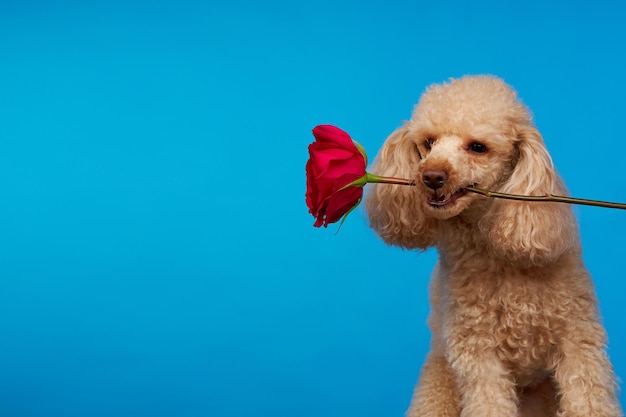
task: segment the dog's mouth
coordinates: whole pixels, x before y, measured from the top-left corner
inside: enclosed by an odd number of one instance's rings
[[[432,207],[438,208],[442,208],[453,205],[458,199],[466,195],[468,191],[464,188],[462,188],[449,195],[444,194],[437,191],[434,191],[430,198],[427,199],[427,203]]]

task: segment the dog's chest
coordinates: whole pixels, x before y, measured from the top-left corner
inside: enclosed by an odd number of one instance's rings
[[[499,298],[499,305],[492,314],[494,320],[492,336],[496,354],[509,368],[521,378],[526,374],[532,374],[539,368],[544,368],[549,354],[557,342],[554,326],[554,315],[541,299],[524,299],[514,295]]]
[[[457,329],[448,335],[453,336],[449,343],[475,344],[477,348],[488,348],[513,372],[521,386],[531,382],[540,370],[545,369],[549,355],[556,343],[557,337],[555,331],[559,328],[557,315],[549,299],[549,289],[540,280],[508,278],[495,283],[493,279],[483,281],[476,278],[458,288],[451,288],[447,298],[448,309],[448,330]]]

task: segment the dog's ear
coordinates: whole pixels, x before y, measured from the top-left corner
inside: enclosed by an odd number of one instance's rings
[[[366,206],[371,226],[386,243],[409,249],[425,249],[435,244],[436,236],[437,220],[425,216],[423,210],[417,187],[402,185],[378,184],[370,184],[366,197]],[[370,170],[372,174],[381,176],[411,179],[416,177],[420,157],[414,142],[407,138],[407,127],[405,125],[395,131],[388,137],[376,158]]]
[[[486,223],[482,229],[489,234],[487,241],[491,242],[493,251],[495,255],[523,267],[541,266],[553,262],[574,245],[577,244],[577,225],[571,208],[568,204],[547,202],[528,202],[509,200],[495,200],[484,219]],[[500,188],[500,192],[535,196],[554,195],[567,195],[567,191],[555,168],[538,130],[533,125],[525,125],[517,130],[517,160],[508,181]]]

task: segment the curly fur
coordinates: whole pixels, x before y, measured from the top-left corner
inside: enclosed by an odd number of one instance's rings
[[[600,321],[593,284],[582,260],[576,220],[569,205],[556,203],[535,203],[491,199],[475,194],[458,192],[469,185],[501,192],[531,195],[568,194],[529,112],[512,89],[501,80],[490,76],[468,76],[428,88],[415,108],[411,119],[388,137],[370,171],[380,175],[415,179],[417,187],[382,184],[371,185],[366,203],[371,225],[386,243],[410,249],[437,248],[440,256],[431,281],[429,326],[432,332],[431,351],[426,360],[408,413],[409,417],[506,417],[511,416],[606,417],[622,416],[614,374],[605,350],[607,338]],[[445,183],[435,190],[424,181],[425,172],[445,173]]]

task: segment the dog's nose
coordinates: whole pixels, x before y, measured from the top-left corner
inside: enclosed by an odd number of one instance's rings
[[[441,188],[444,185],[448,178],[448,175],[444,170],[428,169],[423,172],[422,179],[424,184],[430,188],[434,190]]]

